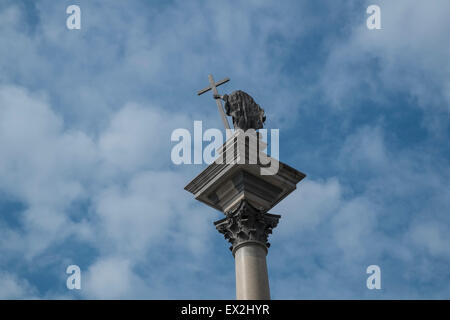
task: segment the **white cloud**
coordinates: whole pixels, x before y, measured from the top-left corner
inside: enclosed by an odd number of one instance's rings
[[[354,297],[415,298],[422,296],[413,283],[421,282],[436,283],[438,277],[435,270],[443,269],[448,258],[448,237],[445,232],[449,227],[446,208],[450,205],[448,197],[447,169],[436,171],[440,166],[428,161],[426,155],[405,150],[394,150],[386,144],[386,135],[381,125],[361,127],[345,139],[338,160],[341,175],[325,181],[308,177],[298,185],[298,189],[275,208],[271,212],[283,214],[279,224],[268,240],[274,245],[270,248],[269,258],[274,298],[350,298]],[[365,286],[365,268],[371,264],[379,264],[389,284],[389,291],[371,296]],[[428,297],[445,297],[449,286],[443,283],[434,293],[429,293]],[[353,173],[359,178],[352,180],[347,177]],[[289,265],[289,274],[284,273]]]
[[[430,116],[433,111],[450,111],[450,101],[447,93],[446,86],[450,79],[450,65],[447,58],[450,52],[450,45],[444,30],[449,29],[450,23],[446,13],[450,9],[448,1],[440,0],[430,2],[422,1],[381,1],[379,5],[381,9],[382,30],[367,30],[365,23],[355,22],[348,38],[333,44],[330,48],[330,54],[322,76],[323,90],[329,101],[336,107],[344,107],[358,103],[362,100],[369,98],[385,106],[393,105],[384,95],[387,92],[404,92],[417,102],[411,104],[425,109]],[[361,6],[361,15],[366,11]],[[367,0],[366,7],[372,3]]]
[[[34,288],[25,280],[18,279],[15,275],[5,272],[0,272],[0,299],[32,299],[36,293]]]
[[[109,125],[99,138],[99,149],[105,164],[114,166],[114,170],[119,170],[129,174],[147,168],[158,168],[165,167],[170,158],[170,137],[171,133],[174,128],[187,127],[192,126],[187,117],[181,115],[168,113],[156,107],[144,108],[135,104],[128,104],[117,112],[112,118]]]
[[[281,219],[279,227],[276,229],[277,236],[287,237],[291,237],[299,232],[303,230],[314,230],[319,224],[327,221],[341,205],[342,189],[337,179],[333,178],[326,181],[314,181],[307,179],[298,185],[298,189],[274,208],[272,212],[281,212],[286,213],[286,217]]]
[[[436,257],[443,256],[450,259],[450,237],[448,234],[448,227],[435,221],[425,221],[420,223],[416,222],[411,228],[407,236],[413,243],[419,247],[428,251],[431,255]]]
[[[138,292],[142,293],[144,286],[141,280],[133,273],[131,261],[118,257],[105,257],[91,265],[86,275],[82,277],[82,290],[86,297],[93,299],[126,299],[139,298]]]
[[[115,251],[132,253],[136,251],[141,253],[150,245],[154,245],[163,240],[167,240],[170,230],[176,226],[178,214],[188,211],[186,204],[182,199],[187,200],[182,189],[176,187],[184,184],[182,179],[178,174],[167,172],[144,172],[133,178],[125,188],[114,185],[101,192],[96,200],[96,209],[99,215],[101,234],[105,233],[107,243],[114,246]]]
[[[0,169],[0,189],[25,203],[27,208],[23,213],[20,220],[28,232],[21,241],[25,257],[30,257],[38,253],[57,239],[61,239],[77,231],[74,223],[63,213],[71,202],[83,196],[85,191],[83,184],[88,178],[96,158],[93,141],[81,132],[64,131],[62,120],[51,109],[42,97],[30,95],[26,90],[15,87],[0,87],[0,151],[2,155]],[[8,241],[1,241],[9,247]],[[80,224],[80,230],[86,230]]]
[[[333,217],[330,222],[332,225],[333,234],[336,244],[342,251],[344,257],[351,256],[354,260],[359,259],[367,255],[371,255],[376,259],[378,253],[373,251],[377,244],[371,244],[369,239],[373,239],[373,234],[378,227],[377,225],[376,212],[368,199],[360,198],[356,198],[347,202]],[[365,251],[370,250],[369,254]]]
[[[92,271],[106,269],[103,278],[87,277],[92,280],[89,296],[101,297],[103,291],[95,288],[110,278],[109,274],[124,272],[124,278],[112,283],[114,289],[103,297],[117,297],[138,294],[134,285],[129,283],[140,279],[134,274],[131,266],[144,262],[151,249],[170,251],[174,246],[192,259],[202,259],[212,245],[208,242],[211,217],[206,208],[192,209],[190,195],[181,188],[190,180],[183,174],[160,169],[170,160],[170,128],[187,124],[187,117],[168,113],[156,107],[143,107],[135,104],[126,106],[111,116],[111,121],[97,139],[67,127],[62,120],[52,109],[44,98],[18,87],[1,87],[0,92],[0,148],[2,156],[0,170],[0,190],[23,202],[26,209],[17,213],[21,228],[9,229],[7,225],[2,225],[1,249],[4,254],[23,257],[30,261],[47,252],[53,246],[57,246],[73,236],[98,250],[102,256]],[[69,214],[70,205],[77,200],[85,200],[93,204],[82,215],[81,220],[73,220]],[[104,255],[108,255],[121,253],[121,258],[103,261]],[[147,170],[154,167],[160,170]]]
[[[353,171],[357,167],[372,168],[380,170],[387,165],[388,157],[384,142],[383,131],[381,127],[373,127],[365,126],[358,129],[352,134],[347,136],[341,149],[338,161],[343,168],[352,168]]]

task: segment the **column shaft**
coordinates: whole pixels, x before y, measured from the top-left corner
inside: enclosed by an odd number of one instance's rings
[[[236,282],[236,298],[239,300],[270,300],[270,293],[268,275],[266,260],[267,249],[262,245],[264,244],[248,241],[250,242],[244,243],[237,247],[234,254],[235,258]]]
[[[226,213],[225,218],[215,222],[216,229],[233,245],[230,248],[235,258],[236,284],[236,297],[240,300],[247,299],[263,300],[270,299],[270,294],[266,258],[267,252],[270,245],[267,240],[269,235],[278,223],[280,216],[260,211],[248,203],[247,200],[243,200],[235,210]]]

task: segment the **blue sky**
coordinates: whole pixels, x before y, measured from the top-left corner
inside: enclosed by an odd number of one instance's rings
[[[267,113],[267,128],[280,128],[280,160],[308,174],[297,190],[270,212],[283,215],[270,240],[272,245],[267,259],[273,299],[349,298],[358,299],[450,298],[450,193],[449,180],[450,44],[446,30],[450,30],[449,1],[146,1],[0,1],[0,298],[76,298],[221,299],[234,298],[234,262],[227,243],[212,225],[222,214],[196,202],[183,188],[205,165],[174,166],[170,159],[172,129],[193,127],[193,120],[202,120],[206,128],[222,128],[215,104],[209,96],[196,97],[196,91],[206,86],[209,72],[218,80],[230,76],[231,82],[221,87],[221,93],[239,89],[249,92]],[[73,3],[82,7],[82,29],[69,31],[66,27],[66,8]],[[81,266],[82,290],[66,289],[66,267],[72,263]],[[366,267],[373,264],[381,266],[382,290],[366,289]],[[381,7],[382,30],[366,29],[366,8],[373,3]]]

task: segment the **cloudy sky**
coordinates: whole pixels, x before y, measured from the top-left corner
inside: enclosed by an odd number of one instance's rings
[[[219,88],[223,92],[241,89],[251,94],[266,111],[268,128],[280,128],[280,160],[308,174],[297,190],[270,212],[283,215],[270,240],[272,245],[267,259],[273,299],[348,298],[356,299],[450,298],[450,148],[449,144],[450,82],[449,2],[445,0],[349,1],[226,1],[0,0],[0,298],[65,298],[234,299],[234,263],[228,244],[212,225],[222,214],[198,203],[182,188],[206,166],[172,164],[170,135],[175,128],[193,129],[193,120],[202,120],[205,128],[221,128],[221,121],[211,96],[196,97],[196,91],[206,86],[209,72],[219,79],[230,76],[231,82]],[[65,268],[72,264],[81,266],[82,290],[67,290]],[[366,289],[366,267],[373,264],[381,266],[382,290]],[[74,3],[81,7],[81,30],[66,29],[66,8]],[[382,30],[368,30],[366,8],[372,4],[380,5]]]

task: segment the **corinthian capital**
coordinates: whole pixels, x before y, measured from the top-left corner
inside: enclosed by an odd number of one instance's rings
[[[279,215],[264,213],[255,208],[245,200],[242,200],[237,208],[229,212],[225,213],[226,218],[219,220],[214,223],[218,231],[224,235],[225,239],[229,241],[231,244],[230,250],[234,253],[234,249],[241,243],[248,241],[254,241],[259,242],[267,248],[269,248],[270,244],[267,240],[273,229],[276,227],[281,216]]]

